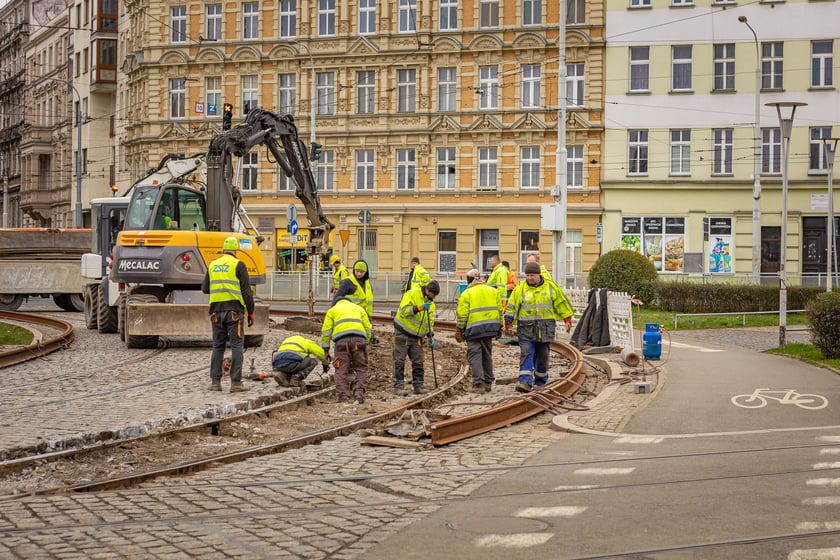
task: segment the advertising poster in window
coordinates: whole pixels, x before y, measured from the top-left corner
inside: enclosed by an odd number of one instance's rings
[[[642,219],[639,217],[622,217],[621,240],[621,249],[641,252],[641,223]]]
[[[731,256],[732,238],[732,218],[716,217],[711,217],[709,220],[709,256],[708,261],[709,273],[732,273],[732,260]]]
[[[643,220],[643,241],[644,255],[653,265],[657,272],[662,271],[663,261],[663,218],[659,217],[645,217]]]
[[[685,217],[670,217],[665,219],[664,252],[664,271],[680,273],[684,271],[685,233]]]

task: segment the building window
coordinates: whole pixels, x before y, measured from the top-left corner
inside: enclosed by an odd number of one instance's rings
[[[295,190],[295,186],[292,178],[288,176],[278,166],[277,171],[278,183],[277,190],[281,192],[290,192]]]
[[[170,100],[170,118],[185,118],[186,94],[186,82],[185,78],[178,78],[169,80]]]
[[[249,111],[258,107],[259,76],[255,75],[248,75],[246,76],[242,76],[242,97],[243,103],[242,112],[243,116],[248,114]]]
[[[497,183],[497,148],[479,148],[479,189],[495,190]]]
[[[573,145],[571,146],[567,146],[567,185],[570,187],[583,187],[583,145]]]
[[[523,7],[522,21],[523,25],[541,25],[541,0],[522,0],[522,9]]]
[[[520,256],[518,266],[519,270],[523,271],[529,255],[534,254],[539,254],[539,231],[535,230],[520,230],[519,234],[520,240],[519,244]]]
[[[258,182],[259,155],[255,150],[254,152],[250,152],[242,156],[242,170],[241,177],[242,181],[241,186],[243,192],[248,191],[253,192],[257,190]]]
[[[691,5],[693,4],[693,0],[672,0],[672,5],[677,6],[682,6]]]
[[[733,91],[735,87],[735,47],[734,43],[729,43],[725,44],[715,44],[713,48],[714,52],[714,90],[719,91]]]
[[[397,111],[400,113],[411,113],[415,112],[416,87],[416,71],[412,69],[397,70],[397,82],[398,104]]]
[[[522,108],[536,108],[540,106],[541,96],[541,66],[538,64],[531,64],[522,66]]]
[[[319,72],[317,75],[317,115],[330,115],[334,114],[334,99],[335,95],[334,72]]]
[[[456,68],[452,67],[438,68],[438,110],[442,112],[453,112],[456,108]]]
[[[374,113],[375,101],[375,71],[360,71],[356,73],[357,112],[360,114],[370,114]]]
[[[521,147],[521,189],[537,189],[540,185],[540,147]]]
[[[221,98],[221,77],[209,77],[205,79],[205,87],[206,93],[205,97],[206,109],[206,115],[208,118],[221,116],[222,103]]]
[[[186,29],[187,23],[186,10],[186,6],[176,6],[171,8],[171,41],[174,43],[179,43],[186,42]]]
[[[318,0],[318,36],[334,36],[336,32],[336,0]]]
[[[649,91],[649,47],[630,47],[630,92],[645,92]]]
[[[457,13],[458,9],[458,0],[439,0],[439,17],[440,15],[439,27],[441,31],[454,30],[458,29]]]
[[[567,13],[566,20],[567,24],[581,24],[585,23],[585,0],[567,0]]]
[[[628,165],[627,167],[629,175],[646,175],[648,171],[648,130],[628,130]]]
[[[209,4],[206,6],[205,35],[205,39],[209,41],[220,41],[222,37],[222,4]]]
[[[359,34],[363,35],[374,34],[376,31],[376,0],[359,0]]]
[[[831,126],[827,127],[810,127],[809,172],[827,172],[828,166],[824,147],[823,138],[827,139],[831,138]]]
[[[479,82],[480,105],[480,109],[494,109],[498,108],[498,67],[494,66],[481,66],[479,70],[480,84]]]
[[[498,0],[480,0],[479,26],[482,28],[497,28],[499,24],[499,4]]]
[[[335,189],[334,184],[334,177],[335,173],[334,164],[334,150],[325,150],[321,152],[321,157],[318,162],[317,169],[317,187],[318,191],[332,191]]]
[[[414,33],[416,30],[416,0],[399,0],[399,11],[398,20],[400,33]]]
[[[762,167],[762,174],[781,174],[781,130],[777,127],[775,128],[761,128],[762,138],[762,151],[761,155]]]
[[[733,129],[713,129],[713,174],[719,175],[732,173],[733,156]]]
[[[585,81],[584,72],[584,63],[574,63],[567,65],[567,77],[566,88],[567,104],[570,106],[579,107],[584,105],[584,85]]]
[[[762,89],[781,89],[783,86],[783,42],[764,42],[761,44],[762,52]]]
[[[296,0],[281,0],[280,3],[279,15],[280,27],[280,37],[285,39],[296,37]]]
[[[457,247],[456,240],[457,236],[455,230],[440,230],[438,233],[438,254],[437,269],[439,273],[450,273],[454,274],[456,271],[456,265]]]
[[[437,167],[436,188],[439,190],[454,190],[455,186],[455,173],[456,169],[455,148],[437,148]]]
[[[247,40],[259,38],[259,6],[258,2],[247,2],[242,4],[243,22],[242,26],[243,30],[243,39]]]
[[[649,7],[651,4],[650,0],[630,0],[630,7],[633,8],[645,7]]]
[[[814,41],[811,45],[811,87],[817,88],[824,87],[833,87],[833,41],[828,40],[826,41]]]
[[[672,91],[689,91],[692,87],[692,46],[672,46]]]
[[[374,150],[360,150],[356,152],[356,190],[374,190]]]
[[[397,149],[397,190],[414,190],[415,186],[415,172],[416,168],[415,155],[415,150],[411,149]]]
[[[690,175],[690,129],[670,130],[670,175]]]
[[[279,74],[278,85],[278,90],[279,94],[278,103],[278,108],[281,113],[295,114],[296,110],[296,75],[292,73]]]

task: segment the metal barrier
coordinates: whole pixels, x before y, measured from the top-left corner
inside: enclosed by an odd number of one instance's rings
[[[753,312],[728,312],[706,313],[692,313],[674,314],[674,329],[677,329],[679,319],[684,317],[721,316],[735,316],[742,315],[742,325],[745,326],[746,322],[746,315],[754,315],[769,314],[778,315],[780,311],[755,311]],[[787,314],[794,313],[801,313],[807,311],[803,309],[799,309],[797,310],[787,310]]]

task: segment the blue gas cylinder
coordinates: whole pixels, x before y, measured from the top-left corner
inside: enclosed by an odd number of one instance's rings
[[[646,330],[643,336],[643,355],[645,359],[656,360],[660,358],[661,356],[662,337],[660,333],[660,324],[646,324]]]

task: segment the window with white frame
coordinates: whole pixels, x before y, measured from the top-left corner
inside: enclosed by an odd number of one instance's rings
[[[246,40],[259,39],[259,2],[244,2],[242,6],[243,22],[242,20],[243,38]]]
[[[257,190],[258,186],[259,155],[256,151],[245,154],[242,158],[241,179],[241,190],[244,192],[248,191],[252,192]]]
[[[830,126],[826,127],[810,127],[810,134],[809,157],[809,172],[826,172],[828,168],[824,146],[823,138],[831,138],[831,132],[832,128]]]
[[[497,148],[493,147],[487,147],[483,148],[479,148],[479,188],[488,189],[495,189],[497,184]]]
[[[779,89],[783,88],[783,42],[763,42],[761,45],[762,55],[762,59],[761,63],[762,69],[762,89]]]
[[[716,44],[713,46],[714,56],[713,69],[714,67],[714,84],[713,86],[715,91],[733,91],[735,87],[735,43],[726,43],[724,44]]]
[[[690,175],[690,143],[691,129],[672,129],[670,132],[670,175]]]
[[[693,0],[672,0],[672,5],[675,6],[680,6],[693,5]]]
[[[206,4],[205,33],[205,38],[209,41],[220,41],[222,38],[222,4]]]
[[[416,30],[416,0],[399,0],[398,29],[400,33],[414,33]]]
[[[374,34],[376,31],[376,0],[359,0],[358,8],[359,12],[359,34],[362,35]]]
[[[458,29],[457,10],[458,12],[458,0],[439,0],[439,28],[441,31],[454,30]]]
[[[455,186],[455,178],[456,168],[455,151],[455,147],[446,147],[444,148],[437,148],[437,164],[436,187],[439,190],[454,190]]]
[[[499,25],[499,0],[480,0],[479,13],[479,28],[497,28]]]
[[[521,148],[521,189],[537,189],[540,185],[540,148],[535,146]]]
[[[688,45],[672,46],[672,91],[688,91],[692,89],[692,46]]]
[[[281,0],[279,6],[280,38],[285,39],[296,37],[296,0]]]
[[[296,111],[296,74],[292,73],[284,73],[279,75],[278,82],[278,108],[281,113],[286,113],[294,115]]]
[[[334,36],[336,32],[336,0],[318,0],[318,36]]]
[[[456,89],[457,85],[456,78],[456,67],[438,68],[438,110],[442,112],[451,112],[456,110]]]
[[[415,186],[415,174],[416,168],[415,153],[415,149],[397,149],[397,190],[414,190]]]
[[[373,150],[358,150],[356,153],[356,190],[374,190],[374,185],[375,163]]]
[[[825,40],[823,41],[813,41],[811,44],[811,87],[818,88],[825,88],[833,86],[833,40]]]
[[[733,156],[733,129],[712,129],[713,167],[713,175],[732,174]]]
[[[582,230],[569,230],[566,231],[567,271],[572,273],[579,278],[583,275],[582,266]]]
[[[583,168],[584,164],[583,157],[583,145],[567,145],[567,187],[583,187]]]
[[[186,42],[186,29],[187,23],[186,6],[175,6],[170,9],[171,17],[171,21],[170,25],[171,31],[171,41],[174,43],[179,43]]]
[[[538,230],[526,230],[524,229],[519,232],[519,255],[518,270],[523,271],[529,255],[538,255],[540,248],[540,236]]]
[[[585,23],[585,0],[567,0],[567,9],[566,24],[581,24]]]
[[[335,171],[334,164],[334,150],[325,150],[322,151],[320,160],[318,160],[316,182],[317,182],[317,191],[332,191],[335,189],[334,182]]]
[[[522,66],[522,108],[536,108],[540,106],[541,96],[541,66],[538,64],[527,64]]]
[[[542,20],[542,4],[541,0],[522,0],[522,25],[540,25]]]
[[[207,118],[220,117],[222,112],[222,102],[221,97],[222,93],[221,89],[221,77],[217,76],[205,78],[205,92],[206,114]]]
[[[317,115],[332,115],[335,111],[335,78],[333,72],[319,72],[317,75]]]
[[[397,109],[398,113],[411,113],[415,112],[416,89],[416,71],[412,69],[397,70],[397,94],[398,98]]]
[[[651,0],[630,0],[630,7],[633,8],[646,7],[650,7],[651,3]]]
[[[242,77],[242,98],[243,102],[242,111],[243,116],[247,115],[250,110],[257,108],[259,105],[258,99],[259,87],[259,75],[247,75]]]
[[[173,118],[185,118],[186,94],[186,79],[184,78],[169,79],[170,117]]]
[[[628,175],[647,175],[648,171],[648,130],[628,130],[628,166],[627,164]]]
[[[291,177],[287,176],[282,170],[279,165],[276,172],[278,179],[277,190],[280,192],[289,192],[295,190],[295,186],[294,182]]]
[[[457,245],[456,241],[457,237],[455,230],[438,230],[438,248],[437,271],[440,273],[448,273],[453,274],[456,272],[457,254]]]
[[[375,71],[358,71],[356,74],[356,83],[355,87],[357,96],[357,113],[362,114],[370,114],[374,113],[375,103]]]
[[[782,147],[781,136],[781,129],[777,127],[773,128],[761,128],[762,140],[762,146],[761,159],[762,165],[761,174],[781,174],[781,151]]]
[[[566,89],[567,105],[575,107],[579,107],[584,105],[584,85],[585,81],[584,72],[584,63],[573,63],[567,65],[567,74]]]
[[[650,72],[649,47],[630,47],[630,92],[648,92],[650,85],[649,81]]]
[[[479,105],[481,109],[494,109],[498,108],[498,66],[481,66],[479,69],[479,84],[480,98]]]

